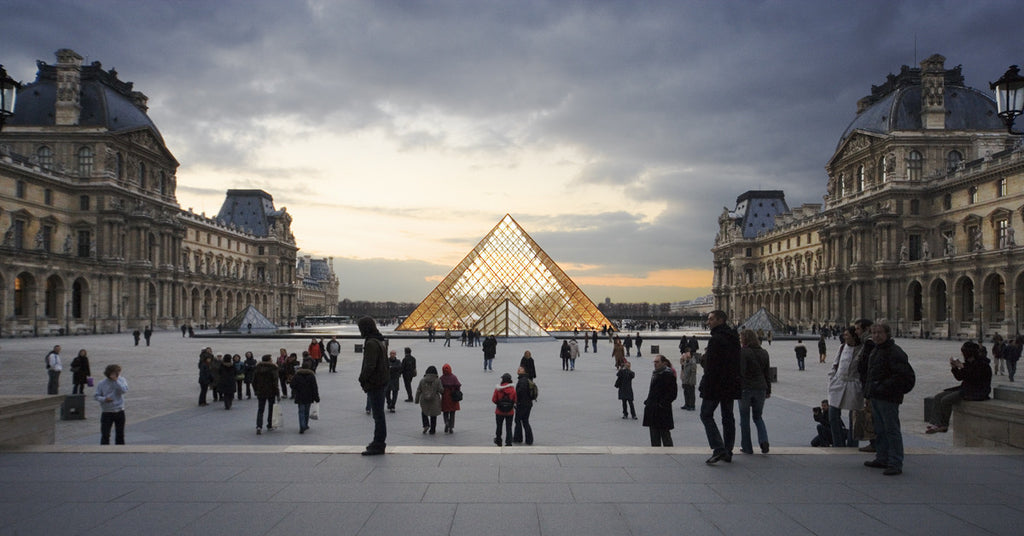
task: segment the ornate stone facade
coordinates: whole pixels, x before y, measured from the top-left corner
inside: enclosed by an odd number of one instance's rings
[[[0,135],[0,228],[5,232],[0,248],[0,329],[4,335],[126,331],[150,325],[159,328],[221,323],[247,304],[253,304],[278,324],[294,320],[296,314],[294,270],[297,249],[286,210],[274,211],[269,194],[259,192],[269,201],[271,226],[263,230],[248,229],[229,217],[209,218],[180,209],[175,196],[178,164],[147,114],[147,97],[96,62],[82,67],[80,55],[63,48],[54,66],[40,62],[36,82],[24,86],[18,96],[18,107]],[[225,206],[233,201],[230,190]]]
[[[845,324],[861,317],[887,320],[898,330],[911,336],[974,337],[1018,333],[1024,304],[1024,250],[1016,245],[1016,229],[1024,230],[1024,152],[1019,139],[1005,133],[990,96],[964,85],[959,68],[945,70],[943,57],[935,55],[922,62],[920,69],[905,67],[858,103],[858,112],[826,166],[828,181],[823,205],[811,204],[773,216],[771,224],[750,234],[747,210],[738,210],[764,192],[748,192],[739,198],[736,211],[723,210],[714,247],[714,293],[719,306],[737,320],[745,318],[762,306],[788,323],[808,328],[814,323]]]
[[[309,255],[304,255],[299,257],[296,268],[297,308],[299,316],[320,315],[336,315],[339,303],[339,281],[335,274],[333,257],[316,259]]]

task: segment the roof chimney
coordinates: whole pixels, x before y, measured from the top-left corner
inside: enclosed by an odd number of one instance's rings
[[[81,108],[80,102],[81,80],[81,63],[84,58],[70,49],[61,49],[56,52],[57,60],[56,68],[57,74],[57,89],[55,109],[56,113],[55,120],[55,125],[75,125],[79,123]]]
[[[921,62],[921,108],[922,125],[924,129],[944,129],[946,112],[944,104],[944,86],[945,72],[944,65],[945,57],[935,54]]]

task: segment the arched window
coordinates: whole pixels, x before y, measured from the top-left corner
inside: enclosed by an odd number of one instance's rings
[[[37,155],[40,166],[45,169],[49,169],[53,167],[54,161],[54,157],[52,149],[49,147],[44,145],[37,149]]]
[[[846,196],[846,191],[845,174],[840,174],[838,180],[838,190],[840,198]]]
[[[921,180],[923,165],[923,158],[920,152],[914,150],[909,153],[907,161],[907,176],[908,180],[917,181]]]
[[[79,176],[84,177],[88,177],[92,175],[94,160],[94,155],[92,149],[89,147],[81,147],[77,153],[77,168]]]
[[[947,155],[947,169],[951,171],[956,169],[959,163],[963,160],[963,156],[959,151],[955,150],[951,150]]]
[[[856,192],[863,192],[865,187],[865,169],[863,165],[859,165],[857,169],[856,182]]]

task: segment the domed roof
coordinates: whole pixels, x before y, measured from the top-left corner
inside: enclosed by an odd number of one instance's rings
[[[102,71],[99,61],[81,68],[79,102],[81,109],[78,126],[104,127],[111,131],[124,131],[142,128],[148,128],[162,141],[159,131],[145,112],[146,97],[142,93],[132,91],[132,84],[118,80],[116,71]],[[57,80],[57,68],[39,61],[36,81],[22,87],[18,92],[16,113],[8,119],[8,124],[14,126],[52,126],[56,124]]]
[[[871,95],[858,102],[860,111],[841,135],[837,148],[856,130],[885,135],[898,131],[923,130],[922,117],[922,98],[921,69],[904,67],[899,75],[890,74],[883,86],[873,86]],[[1000,131],[1005,128],[998,116],[994,100],[987,94],[965,85],[959,67],[945,71],[943,92],[945,112],[945,129],[961,131]]]

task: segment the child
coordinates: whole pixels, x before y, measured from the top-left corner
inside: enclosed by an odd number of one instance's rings
[[[100,404],[102,413],[101,418],[101,445],[109,445],[111,427],[115,426],[115,443],[119,445],[125,444],[125,434],[124,393],[128,391],[127,381],[119,375],[122,369],[119,365],[111,364],[106,367],[104,373],[105,379],[100,381],[96,386],[94,397]]]

